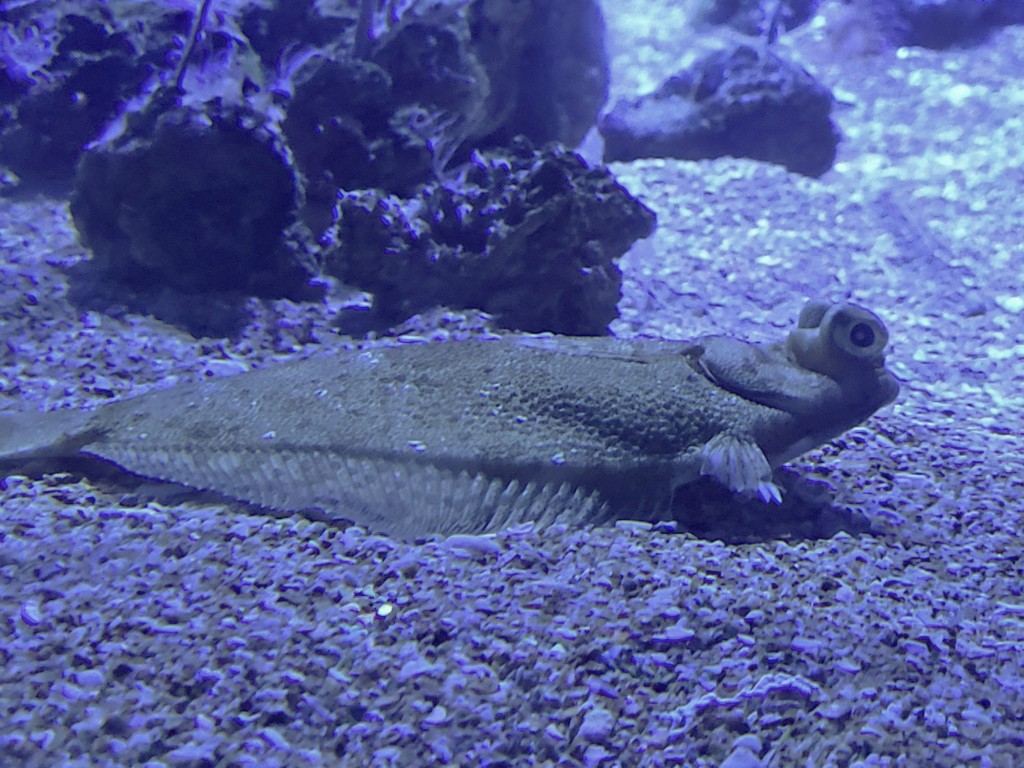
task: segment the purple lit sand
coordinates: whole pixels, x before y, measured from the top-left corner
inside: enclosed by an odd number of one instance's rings
[[[1016,27],[962,53],[894,52],[840,66],[806,41],[807,66],[852,104],[835,114],[846,137],[837,168],[816,182],[748,161],[638,162],[612,167],[622,183],[659,213],[659,231],[621,261],[627,286],[614,332],[686,338],[715,331],[763,341],[786,332],[807,297],[852,298],[882,315],[892,336],[891,368],[905,382],[898,403],[838,440],[793,462],[796,473],[832,488],[835,505],[866,515],[876,533],[733,546],[633,524],[603,529],[512,530],[490,538],[463,536],[411,546],[358,529],[338,530],[297,517],[275,519],[232,505],[76,474],[6,478],[0,496],[0,766],[344,766],[495,765],[772,767],[1020,766],[1024,751],[1024,561],[1021,544],[1024,483],[1022,357],[1024,353],[1024,118],[1024,28]],[[147,317],[82,314],[69,304],[60,267],[83,259],[62,202],[4,202],[0,217],[0,410],[94,404],[182,381],[227,374],[351,344],[329,327],[330,307],[254,302],[254,320],[239,341],[195,340]],[[619,16],[608,6],[618,88],[653,86],[678,14],[666,8],[646,20]]]

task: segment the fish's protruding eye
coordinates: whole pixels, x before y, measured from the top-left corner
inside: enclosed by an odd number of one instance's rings
[[[858,368],[881,366],[884,362],[884,351],[888,341],[888,333],[882,321],[875,315],[864,308],[848,304],[827,305],[823,302],[808,302],[801,314],[797,329],[790,334],[787,346],[795,361],[805,368],[839,379]]]

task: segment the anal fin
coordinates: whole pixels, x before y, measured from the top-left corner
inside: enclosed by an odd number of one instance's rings
[[[83,449],[141,476],[170,481],[280,511],[322,510],[322,517],[330,521],[351,521],[376,531],[406,539],[433,534],[492,532],[532,520],[541,527],[557,522],[576,525],[595,524],[608,521],[607,507],[599,496],[566,484],[523,482],[446,469],[423,462],[347,457],[334,452],[282,448],[271,451],[191,449],[176,447],[135,447],[123,445],[92,445]]]

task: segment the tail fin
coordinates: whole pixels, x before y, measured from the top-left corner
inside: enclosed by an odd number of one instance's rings
[[[73,455],[88,440],[90,423],[93,415],[91,411],[73,410],[68,409],[49,412],[26,412],[0,413],[0,461],[47,457],[59,457]]]

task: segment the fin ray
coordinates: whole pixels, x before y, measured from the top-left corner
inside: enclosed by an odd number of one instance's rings
[[[329,521],[349,520],[389,534],[409,538],[431,534],[491,532],[533,520],[540,528],[556,523],[584,525],[603,522],[608,516],[607,507],[596,492],[587,493],[567,483],[525,483],[443,469],[425,462],[351,458],[323,451],[273,451],[190,449],[167,447],[141,449],[130,445],[86,445],[85,452],[112,462],[136,474],[221,493],[229,497],[279,511],[322,509]]]

